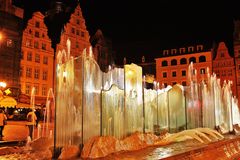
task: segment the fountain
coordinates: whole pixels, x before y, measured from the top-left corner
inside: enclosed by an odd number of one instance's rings
[[[87,158],[93,148],[106,151],[101,157],[114,152],[140,149],[149,146],[159,144],[167,144],[179,141],[179,137],[184,140],[189,139],[189,136],[196,139],[200,142],[205,142],[201,138],[205,137],[209,142],[216,141],[217,136],[213,136],[215,140],[206,137],[205,134],[210,135],[219,134],[213,129],[218,128],[220,133],[229,133],[234,130],[233,126],[238,126],[240,123],[240,118],[236,98],[232,97],[231,88],[231,82],[225,82],[222,88],[215,74],[211,75],[207,72],[207,80],[198,82],[196,71],[191,63],[188,70],[189,86],[184,87],[178,84],[159,89],[159,83],[155,83],[153,90],[144,88],[145,84],[144,77],[142,77],[142,68],[134,64],[124,65],[124,68],[110,68],[107,73],[102,72],[92,56],[91,49],[88,55],[85,49],[79,57],[74,58],[70,56],[70,41],[68,41],[68,51],[59,51],[57,61],[56,108],[56,113],[55,152],[60,152],[64,150],[65,155],[68,149],[78,145],[82,150],[82,156]],[[140,143],[131,149],[127,147],[136,141]],[[172,140],[166,141],[169,134]],[[154,133],[163,137],[155,137]],[[99,154],[91,153],[91,155],[99,156]],[[107,152],[108,146],[111,151]]]

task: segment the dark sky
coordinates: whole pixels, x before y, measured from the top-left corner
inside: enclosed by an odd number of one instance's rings
[[[237,2],[230,2],[230,0],[226,0],[216,3],[210,3],[204,0],[198,1],[160,0],[137,1],[129,0],[79,0],[88,29],[91,35],[99,28],[102,30],[104,35],[112,39],[113,47],[116,52],[117,64],[122,63],[123,57],[127,57],[127,63],[140,61],[142,56],[145,55],[147,60],[151,60],[160,55],[162,49],[178,47],[199,43],[211,45],[213,41],[225,41],[230,49],[232,45],[233,19],[240,19],[240,11],[238,8]],[[38,4],[36,8],[46,10],[46,7],[50,0],[46,0],[43,4]],[[32,4],[29,8],[34,11]],[[67,4],[71,2],[71,0],[66,0]],[[43,2],[44,0],[39,0]]]
[[[141,2],[135,1],[124,0],[117,2],[115,1],[110,4],[105,0],[98,1],[84,0],[79,0],[89,29],[101,28],[104,34],[112,38],[114,48],[117,53],[118,61],[122,61],[122,57],[126,56],[129,61],[128,62],[141,60],[142,55],[145,55],[149,60],[159,56],[161,49],[185,46],[191,44],[201,43],[211,45],[213,41],[226,41],[227,45],[231,46],[233,27],[233,20],[240,17],[240,11],[237,7],[237,2],[224,1],[216,3],[211,3],[203,1],[188,1],[166,0],[150,0]]]

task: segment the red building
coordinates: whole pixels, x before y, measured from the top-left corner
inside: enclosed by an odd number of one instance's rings
[[[67,47],[66,42],[67,44],[67,39],[70,39],[71,42],[71,46],[70,50],[71,56],[76,57],[81,55],[83,50],[86,48],[88,52],[90,45],[90,37],[85,24],[85,20],[82,14],[82,13],[79,3],[72,14],[71,14],[69,22],[64,27],[63,31],[61,35],[60,43],[58,44],[57,45],[56,53],[64,49],[67,53]]]

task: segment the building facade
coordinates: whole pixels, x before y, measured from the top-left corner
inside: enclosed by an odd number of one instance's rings
[[[162,86],[173,85],[178,83],[184,86],[188,85],[188,76],[187,78],[189,65],[192,61],[194,63],[194,67],[196,70],[198,74],[198,80],[203,80],[207,78],[207,69],[211,74],[212,70],[212,52],[211,50],[207,50],[203,48],[203,45],[195,45],[197,46],[192,46],[175,49],[165,50],[163,50],[162,57],[154,59],[156,60],[156,81],[158,81]]]
[[[232,81],[232,89],[233,95],[237,96],[236,90],[237,92],[236,85],[236,73],[235,69],[234,58],[231,57],[226,46],[224,42],[220,42],[217,49],[215,58],[213,60],[213,73],[215,73],[218,79],[219,77],[220,79],[221,85],[223,84],[224,80],[228,81]]]
[[[39,12],[35,12],[32,17],[28,22],[26,27],[23,33],[22,42],[22,53],[20,65],[20,76],[21,90],[23,94],[30,96],[33,86],[35,89],[35,98],[36,104],[45,104],[48,90],[53,87],[54,62],[54,51],[51,46],[51,41],[48,35],[48,31],[46,26],[44,23],[44,15]]]
[[[22,30],[22,26],[23,10],[13,5],[11,0],[0,0],[0,82],[4,82],[7,84],[6,88],[10,88],[11,92],[11,96],[15,97],[17,99],[19,95],[20,82],[19,79],[20,60],[21,50]]]
[[[90,37],[88,32],[86,28],[85,21],[84,17],[83,17],[81,9],[79,3],[71,15],[68,23],[65,25],[61,35],[60,42],[57,46],[56,53],[64,49],[67,53],[67,40],[70,39],[71,43],[70,53],[72,57],[77,57],[81,55],[83,50],[86,48],[88,53],[90,45]]]

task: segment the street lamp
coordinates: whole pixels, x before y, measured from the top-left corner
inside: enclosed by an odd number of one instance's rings
[[[5,82],[0,82],[0,88],[5,88],[7,85]]]

